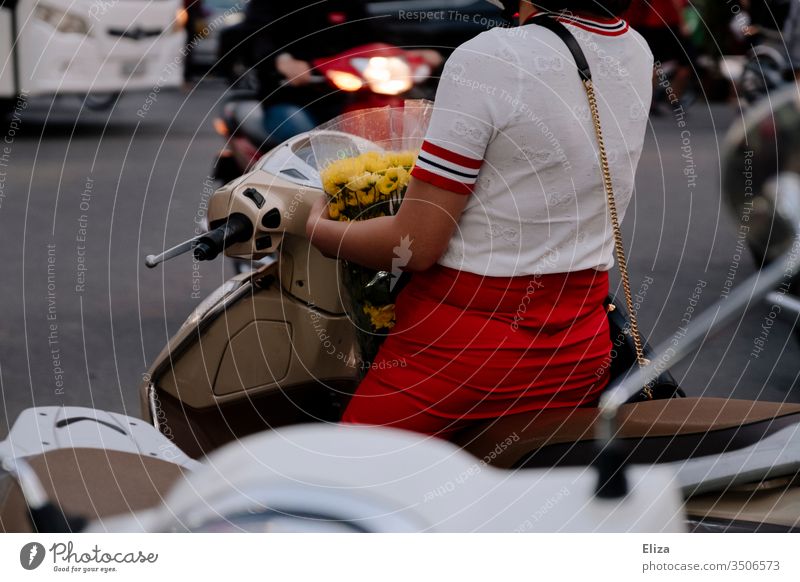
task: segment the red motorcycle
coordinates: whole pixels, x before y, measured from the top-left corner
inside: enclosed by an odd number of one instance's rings
[[[406,98],[431,96],[431,91],[426,92],[423,86],[432,76],[431,58],[426,56],[426,51],[410,51],[380,42],[355,47],[336,55],[312,61],[314,72],[311,83],[320,88],[320,95],[332,89],[347,95],[339,110],[332,112],[332,116],[360,109],[400,105]],[[215,131],[227,140],[216,160],[213,176],[222,183],[227,183],[248,171],[263,154],[278,145],[265,128],[263,121],[263,107],[252,90],[232,91],[222,108],[222,115],[214,120]]]

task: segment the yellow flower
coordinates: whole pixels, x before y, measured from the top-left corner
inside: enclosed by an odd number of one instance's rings
[[[349,178],[337,170],[333,169],[331,170],[325,170],[321,173],[321,177],[324,191],[332,196],[336,196],[347,182]]]
[[[368,172],[365,172],[359,175],[351,177],[347,184],[348,189],[356,192],[360,191],[369,190],[374,185],[374,181],[372,179],[372,174]]]
[[[364,165],[364,161],[359,157],[346,158],[338,163],[341,164],[342,172],[348,176],[348,177],[360,174],[365,171]]]
[[[396,179],[392,179],[389,175],[387,170],[387,175],[384,175],[378,182],[376,186],[380,194],[384,196],[389,196],[396,190],[398,185]]]
[[[321,177],[324,191],[331,196],[336,196],[340,188],[335,182],[332,173],[324,172],[321,173]]]
[[[379,172],[385,169],[389,163],[386,156],[376,151],[369,151],[358,157],[363,164],[364,168],[367,172]]]
[[[387,197],[400,188],[403,192],[410,178],[409,172],[402,167],[394,167],[386,170],[386,171],[383,177],[378,183],[378,187],[379,191],[382,195]]]
[[[380,307],[376,307],[367,302],[363,307],[363,312],[369,315],[373,327],[377,330],[385,328],[390,329],[395,326],[395,317],[394,304],[391,304]]]
[[[355,207],[359,205],[358,200],[356,193],[349,189],[345,189],[342,193],[346,206]]]
[[[333,162],[321,171],[321,177],[325,191],[334,196],[338,190],[350,181],[352,177],[364,173],[364,164],[357,158],[347,158]]]
[[[338,202],[335,200],[331,200],[328,205],[328,212],[331,219],[337,220],[340,216],[340,212]]]
[[[361,205],[364,206],[373,204],[375,201],[375,188],[371,188],[364,190],[358,190],[358,199]]]
[[[403,150],[405,151],[392,152],[389,156],[391,166],[401,166],[409,170],[414,165],[417,154],[414,150]]]
[[[397,180],[400,188],[404,188],[408,185],[410,178],[410,173],[403,167],[397,167],[395,169],[397,173]]]

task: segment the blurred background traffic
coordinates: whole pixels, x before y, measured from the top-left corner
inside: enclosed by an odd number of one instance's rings
[[[498,9],[483,0],[390,0],[348,1],[327,0],[310,10],[303,10],[304,2],[282,4],[263,0],[91,0],[76,2],[65,0],[1,0],[0,5],[0,59],[0,103],[7,114],[18,96],[80,97],[89,109],[109,108],[121,93],[176,87],[218,78],[240,85],[257,81],[257,70],[276,56],[264,50],[265,44],[276,50],[277,41],[292,37],[303,53],[317,52],[319,57],[329,56],[334,48],[364,44],[368,38],[408,49],[432,49],[446,57],[452,49],[487,28],[510,25]],[[790,68],[797,16],[791,0],[634,0],[625,19],[645,36],[656,57],[666,68],[677,93],[690,101],[701,99],[718,102],[737,97],[737,89],[754,48],[764,46],[775,49],[782,66]],[[348,28],[347,39],[323,32],[322,23],[332,30],[343,23],[336,18],[365,19],[360,35],[355,37]]]

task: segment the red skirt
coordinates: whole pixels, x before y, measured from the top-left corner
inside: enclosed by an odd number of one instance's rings
[[[446,435],[477,420],[542,409],[593,405],[607,383],[611,344],[604,301],[608,293],[608,272],[589,270],[570,273],[515,277],[485,277],[440,266],[414,275],[396,301],[396,325],[383,344],[374,363],[346,409],[341,422],[390,426],[430,434]]]

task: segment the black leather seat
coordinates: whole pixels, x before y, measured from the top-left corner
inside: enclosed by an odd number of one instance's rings
[[[719,453],[745,447],[787,426],[800,422],[800,404],[762,402],[717,398],[678,398],[642,402],[624,405],[620,411],[617,436],[632,463],[660,463]],[[483,423],[458,434],[453,441],[487,463],[502,468],[569,466],[584,466],[591,463],[597,454],[597,443],[594,438],[598,412],[597,407],[542,411],[513,415]]]

